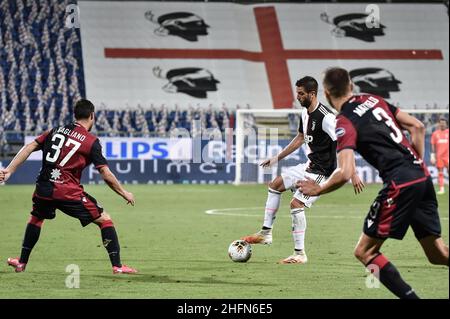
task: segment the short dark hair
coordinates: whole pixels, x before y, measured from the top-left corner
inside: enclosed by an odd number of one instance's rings
[[[351,82],[350,76],[347,70],[337,67],[333,67],[327,69],[324,76],[323,83],[325,89],[328,90],[331,96],[337,98],[343,97],[347,92],[349,86]]]
[[[448,120],[446,118],[442,117],[441,118],[440,116],[439,121],[445,121],[448,125]]]
[[[313,77],[309,76],[305,76],[297,81],[296,84],[297,87],[303,87],[307,93],[310,93],[314,91],[316,94],[317,96],[318,88],[318,83]]]
[[[74,109],[74,115],[76,120],[87,119],[88,119],[95,110],[93,103],[86,99],[81,99],[76,102]]]

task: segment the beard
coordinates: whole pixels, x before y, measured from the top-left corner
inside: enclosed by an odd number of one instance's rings
[[[303,103],[299,100],[299,102],[302,107],[309,108],[311,104],[311,100],[309,99],[305,99]]]

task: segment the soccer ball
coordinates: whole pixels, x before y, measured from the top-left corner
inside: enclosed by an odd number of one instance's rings
[[[251,245],[247,242],[243,240],[234,240],[230,245],[228,250],[228,254],[232,261],[237,262],[247,262],[250,258],[252,254],[252,249]]]

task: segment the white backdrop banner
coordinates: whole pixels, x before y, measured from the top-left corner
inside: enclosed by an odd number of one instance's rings
[[[390,4],[276,4],[242,5],[227,3],[108,2],[79,1],[84,70],[87,96],[97,104],[103,103],[110,108],[122,108],[130,106],[160,104],[185,106],[208,105],[249,106],[253,108],[275,108],[292,107],[295,96],[294,84],[297,79],[306,75],[316,76],[320,82],[321,73],[329,66],[340,66],[350,69],[357,91],[382,95],[394,104],[420,108],[435,105],[442,108],[448,107],[449,95],[449,27],[447,10],[444,5]]]

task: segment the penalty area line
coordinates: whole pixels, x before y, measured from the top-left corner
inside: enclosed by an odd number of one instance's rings
[[[205,214],[212,215],[232,216],[247,217],[261,217],[263,213],[259,214],[237,213],[240,211],[256,210],[264,211],[264,207],[239,207],[237,208],[210,209],[205,211]],[[327,215],[319,215],[312,213],[308,214],[308,218],[334,218],[338,219],[349,218],[360,219],[361,216]],[[286,217],[290,217],[289,213],[281,216]]]
[[[264,207],[235,207],[237,208],[232,208],[212,209],[206,210],[204,213],[208,215],[235,216],[244,217],[259,217],[263,216]],[[308,218],[315,218],[348,219],[359,219],[366,218],[364,214],[356,216],[354,215],[318,215],[313,212],[313,213],[308,214]],[[258,210],[262,213],[258,214],[239,213],[239,212],[248,211],[251,210]],[[448,220],[448,217],[441,217],[440,220]],[[290,214],[284,214],[283,217],[290,217]],[[280,215],[277,216],[280,217]]]

